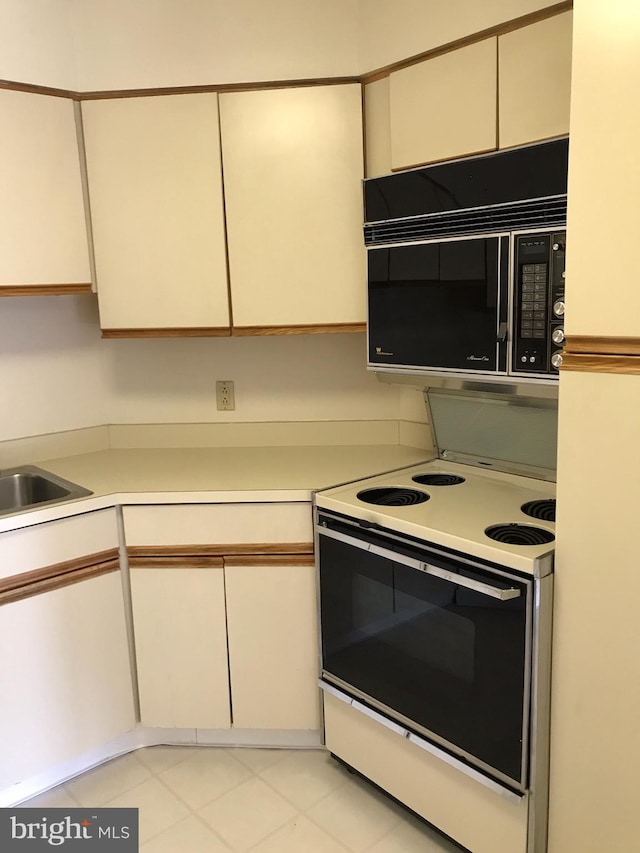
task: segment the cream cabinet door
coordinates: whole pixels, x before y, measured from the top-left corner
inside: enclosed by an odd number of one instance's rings
[[[391,173],[391,145],[390,122],[390,85],[389,76],[364,85],[364,120],[366,145],[365,150],[365,169],[367,178],[375,177]]]
[[[272,332],[284,327],[364,323],[366,315],[365,251],[362,236],[363,207],[362,202],[363,155],[361,85],[350,84],[221,94],[220,105],[233,324],[239,333],[255,331],[254,327],[272,327]]]
[[[260,729],[316,730],[320,729],[318,677],[318,646],[315,571],[310,559],[292,558],[261,558],[249,559],[238,557],[225,559],[230,676],[234,727]]]
[[[79,150],[73,101],[64,98],[0,89],[0,251],[0,286],[81,284],[90,285],[91,277]]]
[[[497,144],[496,122],[497,116],[497,38],[489,38],[482,41],[392,73],[390,77],[389,101],[391,138],[391,165],[394,170],[495,149]]]
[[[0,606],[0,756],[0,791],[45,773],[109,742],[135,726],[132,684],[120,572],[116,571],[44,593]]]
[[[132,567],[130,573],[137,669],[142,724],[153,727],[225,729],[230,727],[229,690],[223,568],[221,560],[218,568],[191,567],[186,557],[184,564],[176,568]]]
[[[499,37],[499,147],[504,148],[567,134],[569,129],[572,41],[572,11],[562,14],[514,31]]]
[[[217,94],[208,93],[85,101],[82,107],[100,315],[102,329],[172,329],[228,334],[229,318]]]

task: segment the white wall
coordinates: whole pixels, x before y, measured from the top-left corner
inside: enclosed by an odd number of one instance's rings
[[[366,369],[364,334],[221,339],[101,340],[95,298],[91,296],[3,298],[0,303],[0,441],[109,423],[171,423],[395,419],[399,417],[399,389],[380,385]],[[217,412],[215,401],[215,379],[232,379],[236,384],[236,411]]]
[[[91,296],[78,296],[3,298],[0,302],[0,440],[103,424],[107,417],[107,401],[104,391],[101,339],[98,326],[96,299]]]
[[[507,21],[553,5],[549,0],[454,0],[360,0],[359,36],[360,40],[360,68],[363,73],[374,70]]]
[[[69,0],[0,0],[0,79],[51,86],[66,89],[76,90],[78,85]]]
[[[358,72],[357,41],[358,0],[198,0],[71,0],[79,73],[79,88],[83,91],[189,85],[352,75]]]
[[[366,355],[364,334],[184,339],[104,340],[105,391],[111,423],[270,421],[393,419],[398,417],[398,389],[382,387],[365,368]],[[215,398],[215,381],[219,379],[232,379],[235,383],[236,410],[231,412],[217,412]]]

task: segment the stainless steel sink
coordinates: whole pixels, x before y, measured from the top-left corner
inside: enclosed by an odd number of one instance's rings
[[[6,469],[0,472],[0,516],[36,507],[40,507],[92,494],[92,492],[35,466],[22,466],[10,469]]]

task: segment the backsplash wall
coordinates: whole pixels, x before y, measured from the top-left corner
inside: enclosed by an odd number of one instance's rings
[[[390,420],[401,418],[403,389],[379,383],[365,368],[365,340],[362,334],[236,338],[104,340],[100,337],[95,296],[5,298],[0,303],[0,408],[0,441],[109,423],[183,423],[283,421]],[[215,380],[228,379],[235,381],[236,411],[217,412],[215,398]]]

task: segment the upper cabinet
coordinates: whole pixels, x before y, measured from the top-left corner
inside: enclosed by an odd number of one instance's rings
[[[494,149],[496,145],[496,122],[497,38],[490,38],[392,73],[390,79],[391,167],[398,169]]]
[[[519,29],[441,54],[391,73],[386,77],[365,85],[366,173],[369,178],[429,163],[540,141],[568,133],[571,68],[572,12],[566,12]]]
[[[391,143],[390,120],[390,83],[389,76],[363,86],[364,96],[364,124],[366,177],[374,177],[387,174],[391,171]]]
[[[362,199],[363,155],[361,85],[345,84],[221,94],[220,105],[230,279],[234,334],[267,334],[291,331],[337,331],[365,323],[365,253],[362,238]]]
[[[79,150],[73,101],[65,98],[4,89],[0,91],[0,223],[0,292],[33,292],[90,290],[91,278]]]
[[[503,148],[562,135],[569,132],[572,38],[572,12],[567,12],[499,37],[499,146]]]
[[[116,334],[149,329],[164,330],[169,334],[230,334],[217,94],[205,93],[109,99],[83,102],[82,108],[101,327]]]

